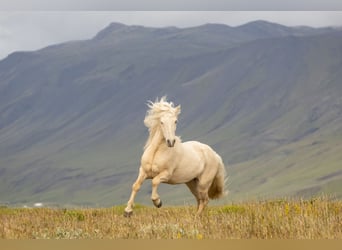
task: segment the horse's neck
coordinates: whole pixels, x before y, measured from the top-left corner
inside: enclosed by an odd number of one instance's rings
[[[161,129],[156,128],[151,131],[148,139],[145,145],[145,150],[149,149],[151,151],[156,151],[158,147],[161,143],[163,139],[163,136],[160,130]]]

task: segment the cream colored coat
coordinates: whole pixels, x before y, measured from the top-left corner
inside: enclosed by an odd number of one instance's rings
[[[149,129],[150,134],[145,146],[144,152],[141,158],[141,164],[138,177],[132,188],[132,193],[125,209],[125,216],[131,216],[133,209],[134,199],[142,183],[146,179],[152,179],[152,193],[151,198],[155,206],[161,207],[162,203],[156,189],[160,183],[177,184],[185,183],[196,198],[198,205],[197,215],[201,213],[207,204],[210,198],[214,199],[221,197],[224,193],[224,180],[225,172],[224,165],[220,156],[209,146],[196,141],[190,141],[182,143],[179,137],[175,136],[177,118],[180,112],[180,106],[174,107],[172,103],[168,103],[164,97],[158,102],[150,103],[150,108],[145,118],[145,124]]]

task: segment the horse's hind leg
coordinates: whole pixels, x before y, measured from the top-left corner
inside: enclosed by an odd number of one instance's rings
[[[210,183],[206,182],[202,182],[200,181],[197,186],[197,190],[198,194],[199,204],[197,212],[197,215],[200,215],[204,209],[207,205],[209,201],[209,197],[208,192],[210,185]]]
[[[203,191],[205,192],[200,192],[199,204],[197,212],[197,215],[200,215],[203,211],[204,209],[207,205],[209,201],[208,191]]]
[[[197,215],[201,215],[204,209],[207,205],[209,201],[209,199],[200,199],[200,203],[198,208]]]
[[[199,207],[200,203],[199,196],[197,191],[198,179],[195,179],[191,180],[192,181],[186,183],[186,184],[190,190],[193,195],[195,196],[197,203],[197,210]]]
[[[192,193],[195,197],[197,201],[197,215],[200,215],[208,203],[209,202],[209,198],[208,193],[209,187],[208,183],[200,183],[198,179],[196,178],[186,184]]]
[[[127,201],[127,206],[124,211],[126,212],[124,214],[126,218],[127,217],[131,216],[131,215],[133,211],[133,206],[135,197],[141,186],[141,185],[146,178],[147,176],[144,171],[140,168],[138,177],[135,182],[132,186],[132,190],[130,198],[128,202]]]

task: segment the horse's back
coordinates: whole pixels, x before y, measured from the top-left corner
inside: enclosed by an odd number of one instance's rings
[[[193,147],[201,156],[202,163],[203,162],[205,162],[206,166],[206,167],[213,168],[224,168],[224,164],[222,159],[220,155],[213,149],[208,145],[197,141],[187,141],[189,142],[184,142],[189,144],[189,146]]]
[[[188,155],[190,154],[194,155],[192,157],[196,156],[197,160],[198,159],[197,163],[199,168],[201,169],[201,173],[205,174],[209,172],[215,173],[217,172],[219,168],[224,168],[224,165],[222,159],[209,145],[196,141],[188,141],[183,143],[184,148],[188,148],[188,149],[184,151],[187,151]],[[187,156],[190,157],[192,156]]]
[[[183,143],[183,145],[186,147],[192,148],[193,151],[195,151],[203,157],[202,161],[217,161],[215,160],[222,162],[222,160],[220,156],[208,145],[197,141],[188,141]]]

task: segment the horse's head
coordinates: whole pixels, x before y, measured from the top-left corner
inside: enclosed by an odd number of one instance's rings
[[[149,128],[150,136],[153,135],[157,128],[160,130],[165,141],[168,147],[173,147],[176,141],[175,133],[177,122],[178,116],[181,111],[180,105],[175,108],[173,102],[167,102],[165,96],[158,101],[158,99],[154,102],[149,102],[148,104],[149,110],[148,110],[144,120],[145,125]],[[149,139],[145,147],[149,144],[150,140]]]
[[[176,132],[177,120],[178,115],[180,112],[180,106],[178,106],[171,111],[173,112],[165,112],[160,118],[160,127],[166,143],[168,147],[173,147],[176,141],[175,130]]]

